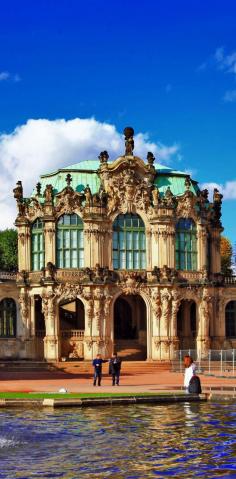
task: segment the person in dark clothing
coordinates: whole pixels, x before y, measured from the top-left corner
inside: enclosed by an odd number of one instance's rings
[[[92,364],[94,368],[94,380],[93,385],[96,386],[96,383],[98,379],[98,386],[101,386],[102,370],[102,364],[107,362],[109,361],[105,360],[102,359],[100,354],[97,354],[96,359],[93,360]]]
[[[112,375],[112,384],[114,387],[115,383],[118,387],[119,383],[121,366],[121,359],[117,356],[117,352],[112,355],[112,357],[109,362],[109,374]]]

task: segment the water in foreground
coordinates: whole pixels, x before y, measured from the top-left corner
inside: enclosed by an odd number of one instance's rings
[[[126,479],[164,478],[236,478],[236,404],[190,403],[173,405],[153,406],[142,405],[125,407],[111,407],[87,409],[32,410],[0,410],[0,479],[42,479],[46,478],[81,479],[101,478]]]

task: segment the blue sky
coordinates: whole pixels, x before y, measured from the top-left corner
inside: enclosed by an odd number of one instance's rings
[[[215,183],[221,186],[226,197],[223,208],[223,220],[226,234],[232,241],[236,242],[236,220],[232,212],[236,206],[236,179],[235,162],[236,140],[235,128],[236,112],[236,5],[234,1],[157,1],[124,1],[114,2],[91,0],[85,2],[70,0],[31,2],[33,1],[1,2],[0,39],[0,143],[5,138],[4,134],[11,138],[16,127],[24,125],[31,119],[44,119],[53,122],[58,119],[72,120],[76,118],[88,119],[94,117],[97,121],[115,125],[118,132],[122,132],[125,125],[132,125],[137,133],[149,133],[149,142],[169,146],[177,145],[176,152],[167,158],[169,165],[181,170],[189,170],[200,183]],[[35,172],[46,172],[43,163]],[[2,194],[2,203],[7,194],[6,188]],[[5,164],[5,175],[10,174]],[[55,163],[47,169],[55,169]],[[14,185],[10,185],[9,196]],[[103,148],[109,149],[109,145],[105,144]]]

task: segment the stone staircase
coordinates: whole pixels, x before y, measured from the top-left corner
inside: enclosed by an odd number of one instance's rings
[[[114,345],[114,350],[123,360],[128,361],[145,361],[147,356],[146,346],[143,345],[138,342],[138,340],[117,340]]]
[[[24,360],[6,361],[0,360],[0,373],[14,373],[15,378],[15,373],[19,373],[19,377],[20,379],[20,374],[28,376],[32,372],[37,379],[37,374],[45,376],[56,375],[65,373],[71,375],[93,375],[93,370],[92,361],[64,361],[49,363],[45,362]],[[124,375],[149,374],[155,373],[158,371],[171,371],[171,363],[167,361],[160,362],[146,361],[124,361],[122,363],[122,372]],[[103,373],[106,377],[108,373],[108,364],[104,364],[103,369]]]
[[[8,361],[4,360],[0,360],[0,373],[3,372],[32,372],[53,371],[57,370],[56,363],[49,363],[42,361],[19,360],[10,360]]]

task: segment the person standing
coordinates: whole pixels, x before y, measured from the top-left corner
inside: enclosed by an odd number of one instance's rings
[[[97,354],[96,359],[93,360],[92,364],[94,368],[94,379],[93,384],[95,387],[98,379],[98,386],[101,386],[102,372],[102,364],[108,362],[108,360],[104,360],[102,359],[100,354]]]
[[[121,360],[117,355],[117,353],[113,353],[112,357],[109,362],[109,374],[113,375],[112,376],[112,385],[115,386],[115,383],[118,387],[119,385],[120,374],[121,368]]]
[[[195,375],[197,366],[196,365],[190,355],[186,355],[185,357],[184,355],[184,364],[185,368],[184,379],[184,386],[187,394],[188,392],[189,394],[189,385],[191,378]]]

